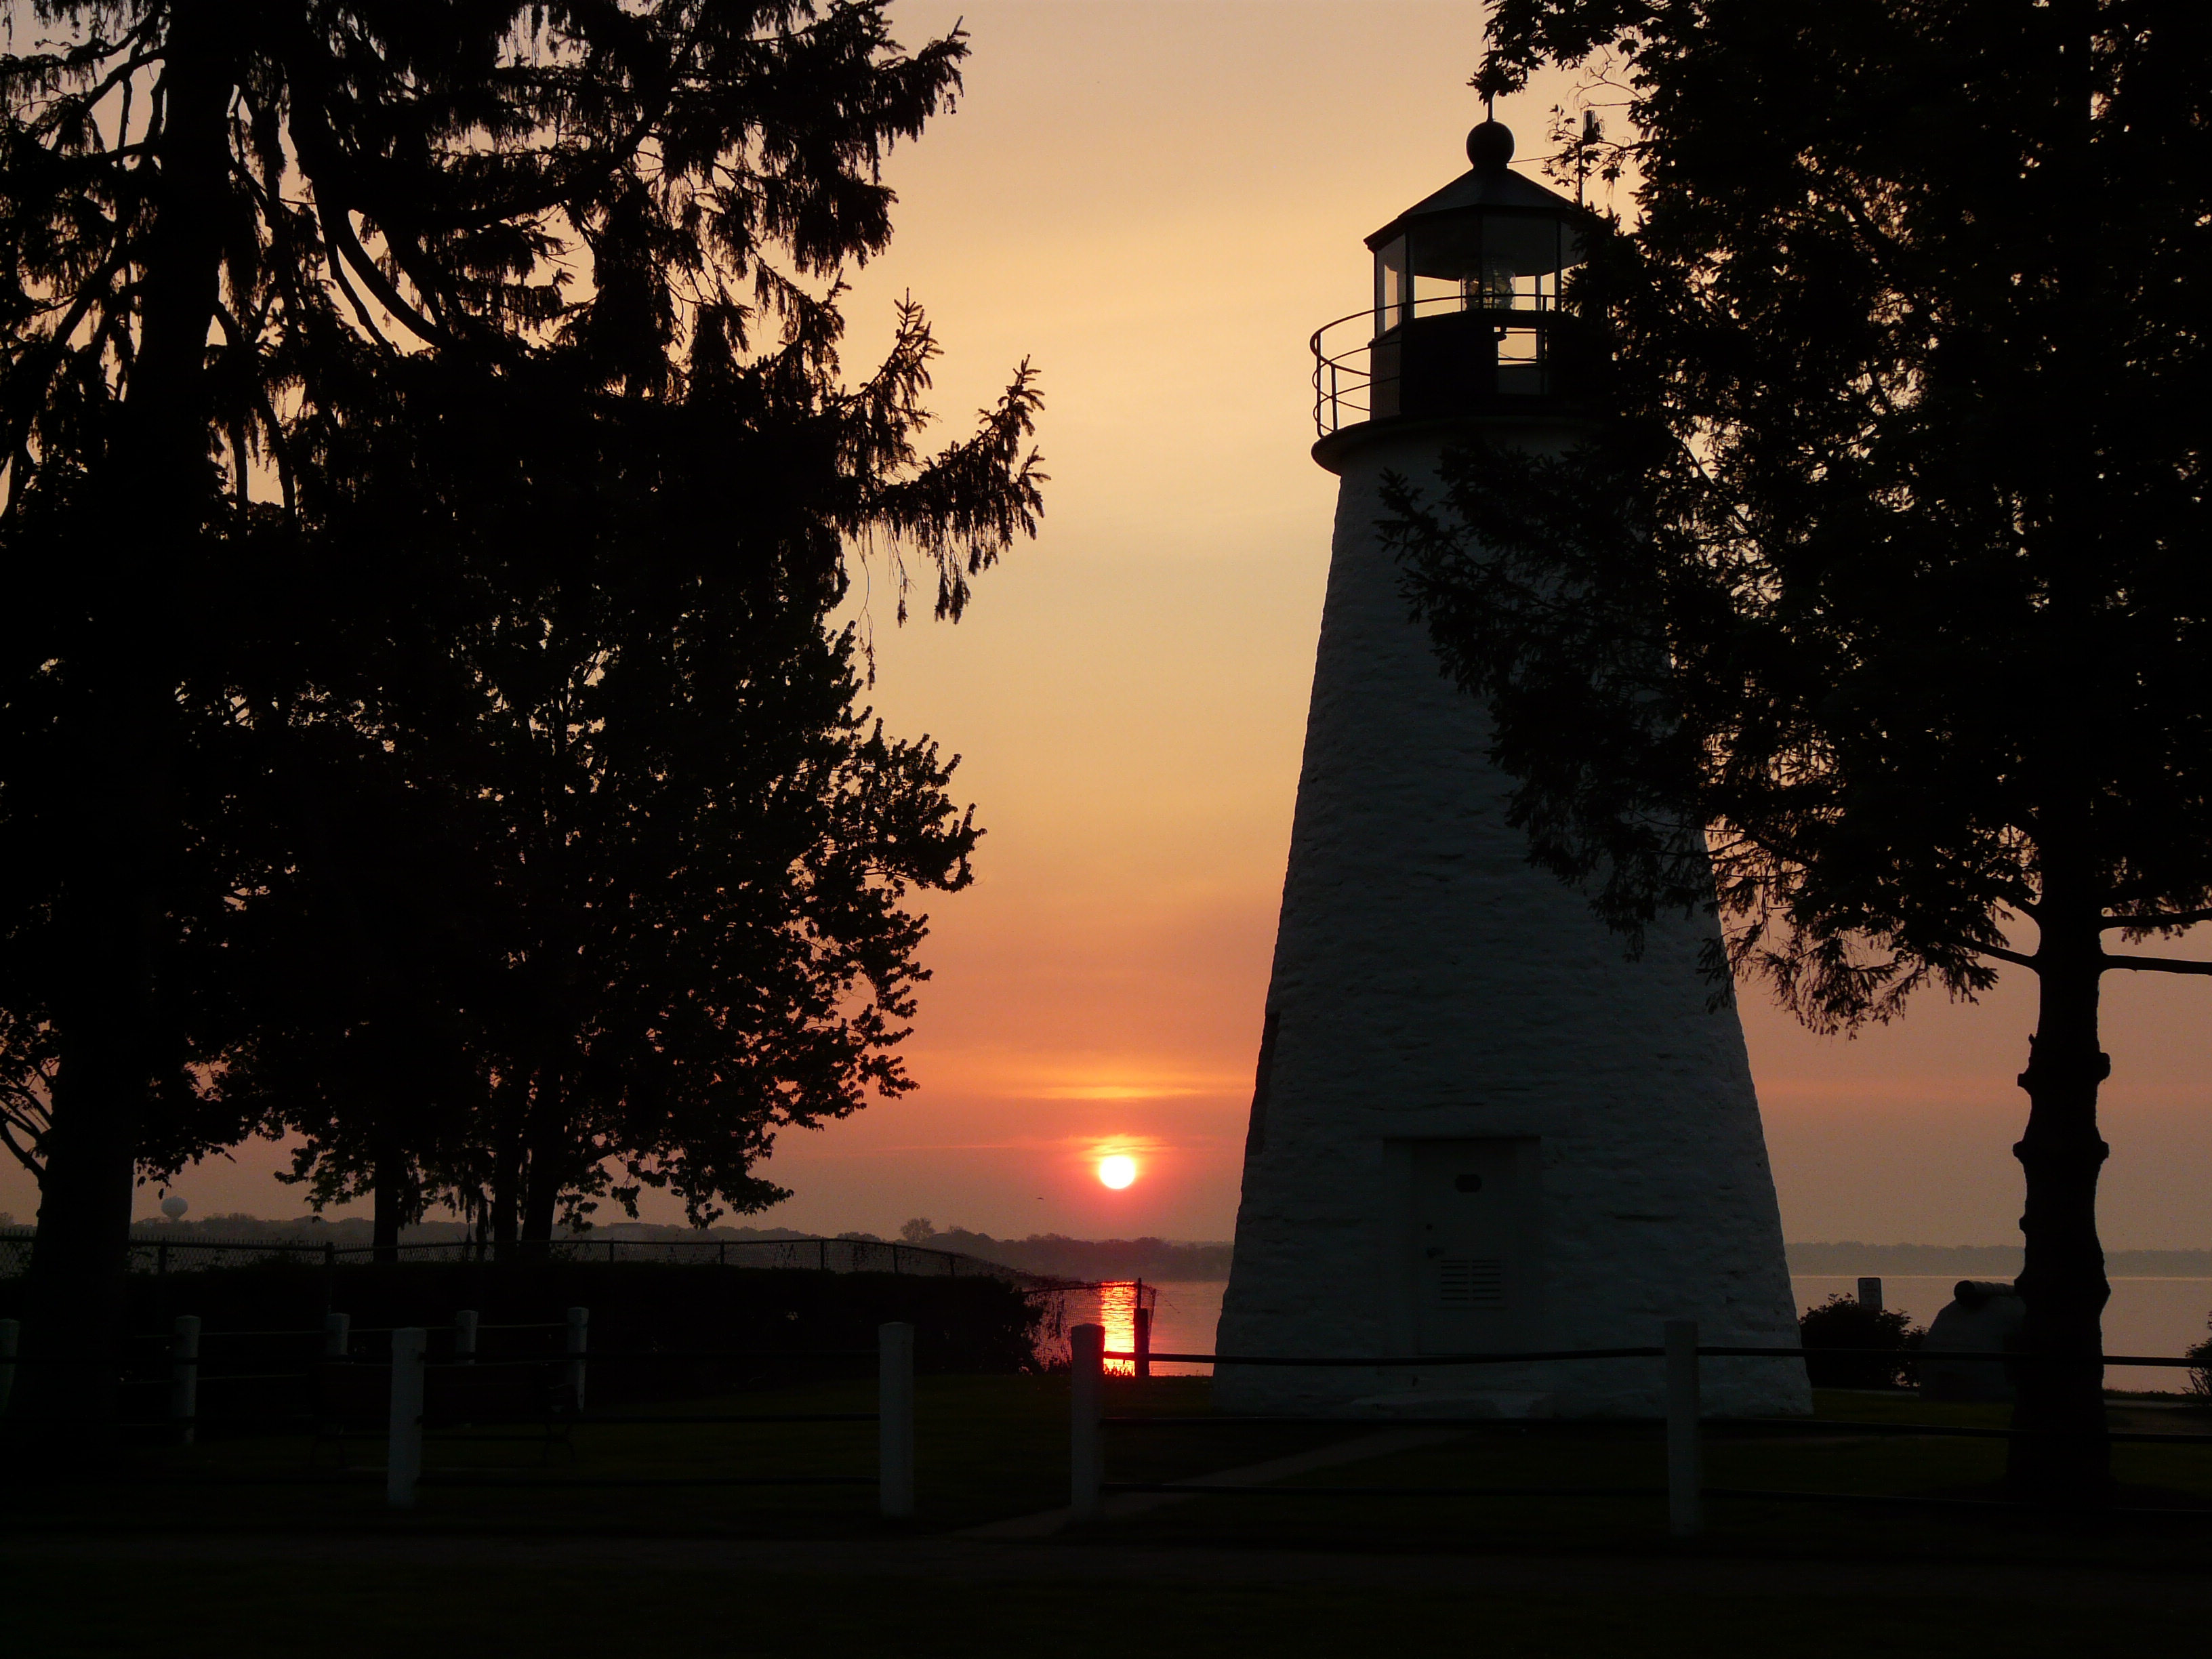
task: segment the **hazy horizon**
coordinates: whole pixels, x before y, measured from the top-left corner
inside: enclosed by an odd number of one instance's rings
[[[690,1229],[684,1222],[618,1217],[597,1223],[585,1234],[568,1234],[556,1228],[556,1237],[610,1236],[620,1229],[638,1227],[682,1231],[787,1232],[806,1237],[868,1237],[884,1242],[902,1242],[898,1228],[881,1231],[855,1227],[800,1231],[765,1214],[745,1218],[724,1217],[706,1229]],[[1948,1242],[1839,1238],[1785,1240],[1785,1250],[1952,1253],[2021,1251],[2021,1239]],[[1152,1242],[1176,1246],[1227,1247],[1234,1242],[1230,1237],[1207,1237],[1143,1233],[1088,1238],[1044,1227],[1023,1235],[1001,1235],[957,1223],[934,1224],[932,1240],[965,1234],[1010,1243],[1048,1237],[1077,1243]],[[370,1224],[364,1206],[319,1216],[305,1211],[288,1215],[259,1215],[242,1211],[191,1212],[180,1218],[181,1231],[233,1219],[263,1226],[347,1225],[362,1231]],[[2106,1245],[2108,1257],[2212,1255],[2212,1241],[2205,1243],[2148,1247]],[[441,1211],[402,1230],[450,1230],[463,1225],[459,1218]],[[131,1225],[161,1228],[179,1224],[155,1210],[134,1216]],[[30,1218],[0,1211],[0,1227],[29,1225]]]

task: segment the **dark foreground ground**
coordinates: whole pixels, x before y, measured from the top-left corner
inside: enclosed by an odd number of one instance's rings
[[[426,1488],[411,1514],[383,1510],[373,1440],[351,1449],[357,1485],[210,1485],[246,1474],[289,1480],[311,1472],[303,1441],[244,1440],[132,1452],[107,1483],[7,1488],[0,1504],[0,1652],[14,1656],[592,1653],[612,1656],[1315,1654],[2072,1655],[2148,1642],[2198,1644],[2212,1607],[2212,1519],[2175,1514],[2065,1522],[2007,1511],[1714,1499],[1705,1538],[1674,1544],[1655,1498],[1122,1498],[1104,1526],[1069,1531],[1050,1512],[1065,1497],[1065,1380],[939,1377],[921,1384],[921,1519],[899,1528],[876,1520],[869,1490],[539,1485],[706,1474],[870,1472],[873,1432],[864,1425],[588,1426],[551,1448],[533,1431],[434,1443],[430,1469],[527,1485]],[[1211,1426],[1109,1430],[1111,1478],[1143,1481],[1300,1462],[1276,1486],[1657,1486],[1661,1448],[1643,1428],[1481,1431],[1411,1444],[1353,1431]],[[1715,1437],[1706,1463],[1711,1485],[1875,1495],[1990,1497],[2002,1461],[2000,1442],[1863,1439],[1840,1429],[1811,1437]],[[2121,1447],[2118,1460],[2136,1506],[2212,1502],[2212,1435],[2204,1445]],[[1906,1397],[1823,1395],[1824,1419],[1997,1423],[1988,1408],[1923,1407]],[[856,1382],[668,1406],[666,1411],[869,1408],[872,1391]],[[1112,1413],[1202,1413],[1203,1382],[1109,1384]],[[2212,1431],[2212,1419],[2187,1409],[2115,1406],[2120,1427]]]

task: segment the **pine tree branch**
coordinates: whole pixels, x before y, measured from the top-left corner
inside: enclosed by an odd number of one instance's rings
[[[453,345],[452,335],[407,301],[368,255],[353,229],[348,210],[341,205],[337,211],[320,211],[320,221],[336,253],[352,266],[363,283],[383,306],[428,344]]]
[[[28,1145],[18,1141],[14,1132],[15,1126],[0,1121],[0,1142],[4,1142],[7,1152],[35,1179],[43,1178],[45,1164],[35,1149],[35,1142]]]
[[[2100,923],[2100,931],[2120,929],[2154,929],[2187,927],[2212,921],[2212,908],[2194,910],[2109,916]]]
[[[397,349],[382,331],[346,275],[346,264],[331,228],[332,217],[318,205],[317,218],[324,231],[328,268],[335,283],[350,306],[360,325],[375,343],[387,352],[396,352]]]
[[[9,418],[5,441],[0,445],[0,468],[25,452],[29,433],[46,400],[46,390],[56,370],[68,359],[70,338],[97,302],[112,298],[109,287],[129,260],[128,242],[114,250],[91,278],[82,285],[67,313],[38,350],[35,368],[21,370],[9,390],[21,399],[20,409]]]
[[[2212,961],[2205,961],[2106,953],[2100,958],[2102,967],[2189,975],[2212,975]]]

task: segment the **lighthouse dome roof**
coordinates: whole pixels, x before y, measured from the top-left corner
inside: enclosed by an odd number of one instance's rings
[[[1378,248],[1421,220],[1476,210],[1498,210],[1571,216],[1579,211],[1572,201],[1512,170],[1508,164],[1513,151],[1512,134],[1494,119],[1478,125],[1469,136],[1468,150],[1476,165],[1440,190],[1416,204],[1364,240],[1370,249]]]

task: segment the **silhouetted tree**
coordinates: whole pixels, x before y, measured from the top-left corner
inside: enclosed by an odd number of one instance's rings
[[[951,95],[965,46],[957,34],[902,56],[876,0],[665,0],[630,6],[39,0],[15,9],[19,50],[3,58],[0,406],[8,484],[0,546],[18,601],[1,700],[0,908],[9,1041],[50,1080],[30,1340],[79,1350],[106,1340],[137,1161],[228,1144],[317,1032],[343,1029],[350,1085],[323,1091],[332,1122],[409,1085],[375,1075],[420,1045],[397,1034],[425,999],[404,981],[422,941],[373,902],[395,866],[364,862],[344,815],[366,795],[383,799],[389,831],[469,849],[465,890],[482,896],[516,862],[504,829],[544,799],[482,764],[498,726],[559,747],[573,733],[542,722],[598,650],[681,639],[700,652],[731,611],[683,596],[732,586],[763,616],[789,598],[818,625],[853,542],[875,538],[936,567],[942,615],[1036,508],[1025,379],[975,443],[918,459],[927,333],[911,321],[894,368],[849,391],[839,382],[835,272],[886,244],[891,198],[875,167]],[[596,514],[541,542],[551,511],[614,485],[608,514],[643,501],[679,459],[722,477],[717,514],[649,520],[665,540],[621,542]],[[618,552],[659,568],[620,640],[565,638],[562,605],[605,575]],[[468,999],[439,1052],[456,1069],[495,1006],[482,975],[456,971]],[[319,956],[284,958],[271,905],[339,926]],[[39,1408],[97,1404],[98,1375],[40,1366]],[[528,946],[511,903],[481,904],[484,960]],[[300,964],[327,975],[287,1003],[269,993]],[[394,1152],[382,1132],[348,1133],[373,1167]],[[538,697],[499,663],[543,659]],[[912,775],[916,752],[890,746],[883,764]]]
[[[44,1176],[43,1144],[49,1129],[53,1057],[50,1030],[31,1015],[0,1010],[0,1139],[11,1157],[36,1180]]]
[[[890,1051],[904,1034],[923,922],[902,906],[910,889],[963,885],[975,831],[943,793],[950,771],[929,747],[889,741],[857,708],[853,636],[827,625],[846,593],[844,538],[870,532],[971,538],[976,563],[1027,526],[1036,501],[1024,447],[1035,398],[1024,375],[969,441],[890,483],[855,477],[854,453],[904,470],[934,344],[911,307],[889,358],[866,384],[841,391],[828,355],[771,380],[695,374],[677,394],[579,423],[519,410],[527,437],[504,441],[539,463],[488,519],[483,480],[502,475],[495,455],[461,470],[449,534],[465,542],[479,520],[538,549],[550,576],[523,625],[471,630],[463,654],[486,691],[457,756],[444,752],[420,781],[453,794],[477,840],[458,858],[491,907],[477,941],[491,949],[448,988],[452,1014],[429,1025],[459,1037],[475,1103],[463,1125],[445,1111],[347,1109],[351,1093],[264,1085],[289,1125],[307,1135],[297,1166],[317,1200],[378,1194],[381,1243],[435,1194],[481,1217],[496,1243],[543,1240],[610,1194],[630,1208],[645,1186],[673,1189],[699,1218],[724,1204],[754,1211],[787,1194],[750,1174],[782,1125],[817,1123],[908,1085]],[[290,1050],[310,1074],[335,1049],[313,1026]],[[952,565],[939,585],[940,615],[964,605],[967,567]],[[432,440],[441,456],[480,442],[464,428]],[[398,1117],[420,1126],[411,1139],[378,1127]],[[367,868],[376,854],[366,844],[340,868]],[[418,473],[402,456],[380,471]]]
[[[297,1164],[313,1208],[365,1195],[373,1201],[373,1244],[380,1261],[396,1259],[401,1227],[421,1218],[431,1194],[424,1173],[464,1147],[486,1085],[478,1030],[504,935],[494,873],[479,854],[495,822],[495,805],[453,766],[459,730],[434,748],[418,744],[317,769],[295,755],[278,779],[304,809],[303,846],[280,887],[261,896],[233,928],[242,957],[257,970],[250,991],[251,1032],[227,1054],[221,1094],[270,1133],[288,1130],[306,1137]]]
[[[2212,595],[2203,380],[2212,275],[2209,14],[2198,8],[2107,3],[1913,4],[1882,0],[1790,8],[1730,0],[1500,0],[1480,85],[1509,90],[1536,64],[1607,55],[1633,94],[1638,222],[1601,234],[1567,307],[1602,349],[1584,441],[1555,459],[1480,448],[1450,466],[1446,512],[1399,496],[1408,583],[1450,672],[1487,700],[1532,851],[1632,936],[1656,915],[1718,906],[1733,962],[1820,1031],[1892,1018],[1927,984],[1971,1000],[2007,964],[2036,975],[2040,1006],[2027,1068],[2025,1296],[2030,1348],[2079,1360],[2023,1367],[2015,1471],[2045,1489],[2091,1490],[2106,1478],[2099,1324],[2107,1291],[2097,1226],[2100,979],[2112,969],[2203,975],[2212,964],[2106,947],[2212,920]]]
[[[1914,1380],[1911,1357],[1924,1342],[1926,1329],[1911,1325],[1908,1315],[1899,1310],[1873,1308],[1840,1292],[1802,1312],[1798,1321],[1809,1382],[1815,1388],[1892,1388]],[[1815,1352],[1820,1350],[1844,1350],[1840,1352]]]

